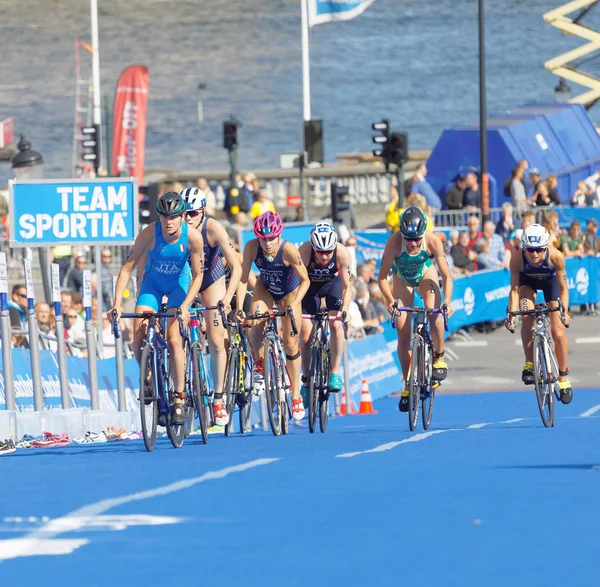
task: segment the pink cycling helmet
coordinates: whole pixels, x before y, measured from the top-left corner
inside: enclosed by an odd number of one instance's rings
[[[283,230],[283,224],[279,214],[268,211],[257,218],[254,223],[254,233],[257,238],[274,238],[280,236]]]

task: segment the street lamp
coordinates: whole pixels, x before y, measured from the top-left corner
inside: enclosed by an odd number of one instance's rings
[[[11,160],[11,166],[14,171],[15,179],[20,180],[43,179],[43,158],[41,154],[31,149],[31,143],[22,135],[17,146],[18,152]],[[48,247],[39,247],[38,250],[42,280],[45,298],[49,304],[52,300],[50,278],[50,270],[49,251]],[[28,247],[28,254],[30,257],[31,251]]]
[[[43,176],[43,158],[41,154],[31,149],[31,143],[22,136],[17,146],[19,152],[11,158],[11,163],[16,179],[41,179]]]
[[[568,85],[565,80],[561,78],[558,83],[554,90],[556,102],[561,103],[568,103],[570,98],[571,89]]]

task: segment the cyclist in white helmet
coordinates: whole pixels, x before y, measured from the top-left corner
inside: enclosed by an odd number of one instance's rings
[[[311,229],[310,240],[302,244],[299,249],[302,260],[307,269],[310,282],[309,288],[302,301],[302,314],[314,314],[320,309],[323,297],[330,316],[345,318],[352,298],[351,254],[345,246],[337,242],[337,234],[333,226],[325,222],[319,222]],[[341,321],[335,321],[330,323],[331,329],[331,372],[329,386],[330,391],[339,391],[342,387],[342,378],[340,373],[341,359],[346,345]],[[308,395],[307,379],[310,367],[309,341],[312,329],[312,321],[305,318],[302,323],[301,340],[303,376],[301,393],[306,399]]]
[[[206,217],[206,198],[203,191],[198,188],[185,188],[180,194],[187,206],[185,221],[202,234],[204,245],[204,276],[199,295],[204,306],[215,306],[223,299],[226,314],[231,310],[231,301],[236,291],[242,272],[240,261],[226,230],[217,220]],[[217,311],[205,311],[205,320],[210,351],[211,369],[215,380],[214,411],[215,424],[221,426],[229,422],[223,395],[223,389],[227,358],[225,346],[225,328]],[[229,282],[226,286],[225,267],[222,257],[224,257],[230,272]]]
[[[508,312],[534,309],[537,291],[542,291],[546,302],[552,307],[558,307],[558,300],[562,301],[565,311],[564,326],[560,317],[560,313],[556,312],[550,314],[551,332],[555,345],[559,374],[560,399],[565,405],[572,401],[572,388],[568,376],[568,343],[564,327],[570,323],[571,319],[568,313],[569,299],[565,261],[563,254],[551,244],[549,230],[538,224],[532,224],[523,231],[521,238],[522,251],[512,257],[510,265],[510,287]],[[533,316],[523,316],[521,331],[522,342],[526,360],[522,373],[522,381],[526,384],[534,384],[532,334]],[[508,329],[514,330],[515,316],[507,318],[505,325]]]

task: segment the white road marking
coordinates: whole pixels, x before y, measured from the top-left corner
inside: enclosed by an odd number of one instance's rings
[[[580,337],[575,339],[575,343],[578,344],[596,344],[600,343],[600,337]]]
[[[467,429],[479,429],[489,425],[489,423],[476,423],[478,424],[474,424],[467,426]]]
[[[580,414],[580,417],[585,418],[589,417],[596,413],[596,412],[600,411],[600,405],[596,405]]]
[[[56,540],[55,537],[67,532],[73,531],[73,527],[77,519],[98,516],[108,510],[128,503],[165,495],[189,488],[207,481],[222,479],[232,474],[237,473],[276,462],[280,458],[264,458],[206,473],[198,477],[183,479],[164,486],[119,497],[106,499],[77,509],[63,517],[51,520],[43,526],[18,539],[0,540],[0,561],[26,556],[46,554],[69,554],[87,543],[86,539],[77,540],[63,539]]]
[[[457,347],[483,347],[488,346],[488,341],[484,340],[473,340],[471,341],[462,341],[454,342],[453,345]]]
[[[524,421],[527,419],[525,418],[513,418],[515,419],[509,419],[499,423],[502,424],[507,424],[519,422]]]

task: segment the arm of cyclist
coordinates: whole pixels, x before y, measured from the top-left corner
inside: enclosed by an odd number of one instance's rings
[[[337,254],[338,268],[341,274],[343,296],[342,294],[342,315],[345,311],[347,315],[350,304],[352,301],[352,285],[353,277],[351,271],[351,258],[350,253],[344,245],[338,244],[337,247]]]
[[[393,314],[394,310],[395,301],[388,278],[390,273],[395,250],[399,250],[400,240],[400,233],[399,231],[390,236],[385,247],[378,276],[378,284],[381,292],[386,302],[390,314]]]
[[[453,292],[453,281],[450,268],[448,264],[443,244],[440,238],[436,234],[428,236],[434,257],[436,263],[443,283],[443,295],[444,293],[443,303],[446,305],[448,318],[452,315],[453,311],[451,303]]]
[[[148,250],[153,246],[155,230],[153,223],[138,234],[130,251],[120,271],[116,281],[114,302],[113,306],[107,313],[108,319],[112,321],[113,312],[116,311],[117,317],[120,317],[124,291],[128,283],[132,273],[141,258],[146,256]]]
[[[243,306],[246,294],[253,261],[256,257],[258,244],[257,238],[247,243],[244,249],[241,267],[241,274],[240,281],[237,288],[237,306],[236,311],[243,316]]]
[[[303,262],[298,250],[293,244],[286,242],[284,246],[283,259],[284,264],[291,265],[301,281],[299,287],[290,294],[290,298],[288,302],[289,306],[301,301],[308,290],[310,285],[310,281],[306,267]]]
[[[519,279],[522,266],[522,256],[520,254],[512,256],[509,267],[510,271],[510,281],[509,300],[507,312],[516,312],[519,308]],[[506,315],[505,326],[510,332],[514,331],[516,319],[515,316]]]
[[[558,280],[559,290],[559,297],[564,309],[564,318],[563,323],[567,326],[571,323],[571,318],[568,312],[569,304],[569,295],[565,259],[561,252],[554,248],[550,248],[550,261],[551,265],[556,271],[556,279]]]
[[[228,313],[232,299],[237,289],[242,272],[242,267],[237,253],[224,227],[218,221],[213,221],[211,228],[214,230],[215,240],[222,252],[226,263],[230,270],[230,275],[229,284],[225,296],[223,300],[225,312]]]
[[[194,228],[188,227],[188,244],[190,251],[190,263],[192,275],[192,279],[186,297],[180,307],[182,319],[186,322],[189,318],[189,309],[197,296],[203,281],[204,269],[204,246],[202,234]]]

